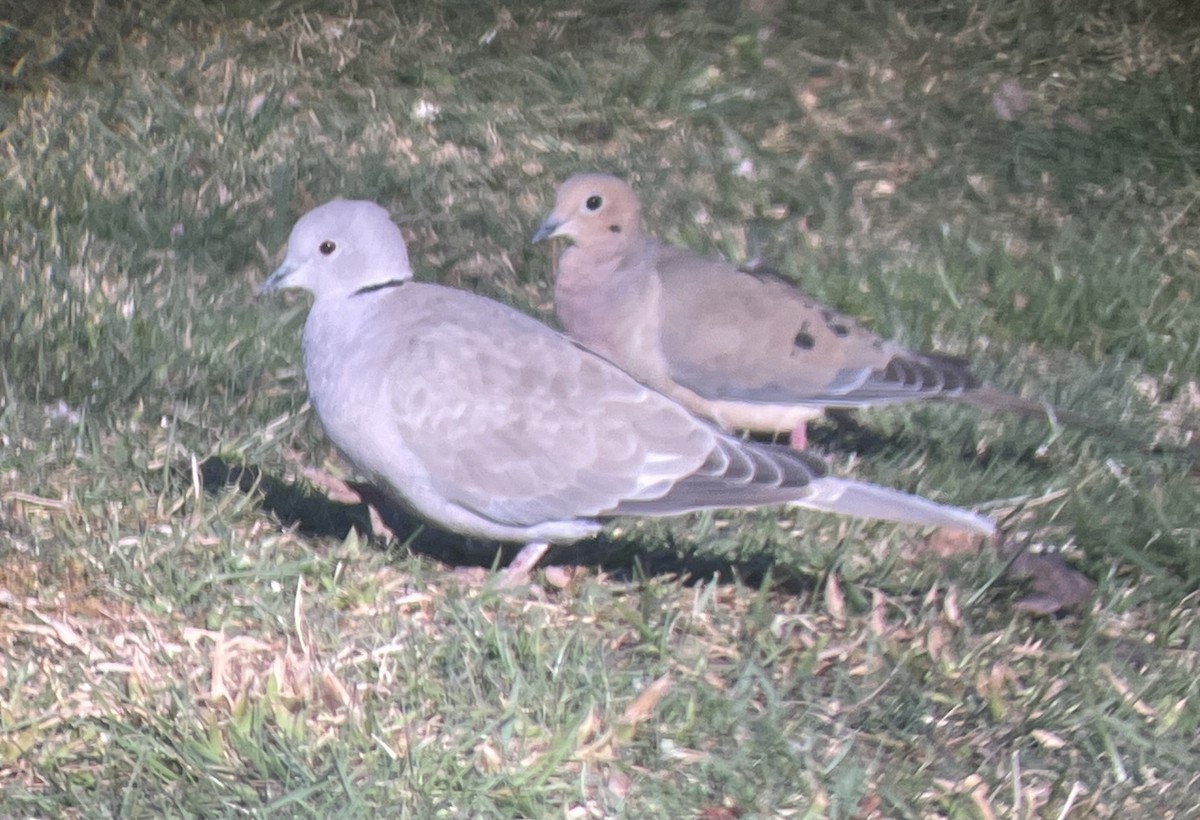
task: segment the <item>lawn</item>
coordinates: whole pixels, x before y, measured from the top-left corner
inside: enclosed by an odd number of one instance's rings
[[[1176,2],[797,2],[383,3],[0,2],[0,817],[124,816],[885,818],[1200,817],[1200,305],[1200,13]],[[335,196],[379,200],[400,222],[418,278],[476,291],[551,321],[554,247],[528,244],[563,178],[583,169],[620,173],[639,190],[651,233],[735,261],[763,258],[818,297],[905,344],[969,357],[992,384],[1097,420],[1082,427],[934,402],[821,422],[811,436],[834,470],[987,512],[1030,554],[1055,553],[1097,584],[1082,608],[1045,618],[1018,606],[1029,590],[994,549],[910,527],[777,510],[613,523],[598,540],[551,551],[532,588],[499,593],[488,585],[496,548],[412,524],[392,540],[371,534],[366,508],[326,496],[313,471],[346,474],[307,405],[298,343],[307,297],[257,297],[299,214]]]

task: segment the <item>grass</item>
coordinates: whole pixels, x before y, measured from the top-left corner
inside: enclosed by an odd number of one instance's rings
[[[0,816],[690,817],[1197,817],[1200,524],[1193,446],[1200,421],[1200,120],[1199,21],[1182,3],[635,3],[607,0],[589,4],[298,4],[64,3],[53,14],[0,3],[0,214],[4,222],[0,354]],[[1018,541],[1062,554],[1099,584],[1087,610],[1058,620],[1021,615],[1000,557],[901,527],[771,511],[615,524],[600,541],[551,555],[566,566],[530,595],[497,596],[482,585],[491,554],[427,529],[390,544],[362,539],[364,510],[328,501],[303,478],[306,466],[337,464],[305,404],[297,340],[307,303],[254,297],[299,213],[335,195],[378,199],[401,219],[419,277],[477,291],[548,317],[552,253],[527,242],[562,179],[580,169],[612,170],[632,179],[658,236],[738,260],[762,255],[821,297],[904,342],[970,356],[992,383],[1118,424],[1118,436],[943,405],[888,409],[815,432],[839,470],[1008,516]]]

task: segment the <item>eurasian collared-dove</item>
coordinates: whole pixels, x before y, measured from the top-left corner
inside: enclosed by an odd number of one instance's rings
[[[553,210],[533,236],[533,242],[559,235],[572,240],[559,259],[554,295],[555,313],[567,333],[644,382],[727,428],[766,432],[793,432],[793,446],[804,447],[804,423],[829,408],[854,408],[936,397],[955,398],[1027,413],[1046,413],[1044,405],[982,386],[962,359],[919,353],[883,339],[777,277],[746,272],[729,263],[656,241],[642,232],[639,200],[628,183],[605,174],[578,174],[560,185]]]
[[[390,498],[441,527],[467,535],[526,544],[516,564],[531,568],[550,543],[574,541],[598,532],[604,518],[627,515],[668,516],[708,508],[793,504],[813,509],[991,534],[995,525],[983,516],[890,489],[827,475],[823,461],[785,447],[744,441],[722,431],[540,322],[500,303],[464,291],[413,281],[402,234],[383,208],[370,202],[335,200],[301,217],[289,237],[286,259],[261,289],[303,288],[316,296],[303,332],[304,366],[311,403],[329,437],[359,473]]]

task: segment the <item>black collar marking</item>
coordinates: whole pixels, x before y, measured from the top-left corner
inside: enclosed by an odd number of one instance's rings
[[[371,293],[388,288],[398,287],[410,281],[409,279],[394,279],[375,284],[366,286],[355,291],[352,295],[357,296]]]

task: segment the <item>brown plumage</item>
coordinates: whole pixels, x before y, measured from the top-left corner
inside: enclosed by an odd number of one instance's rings
[[[1044,415],[1042,405],[983,386],[962,358],[914,351],[879,336],[770,273],[749,272],[724,261],[660,242],[642,232],[639,199],[627,183],[610,175],[580,173],[559,186],[554,208],[534,236],[534,241],[561,235],[573,241],[560,257],[555,285],[555,312],[567,333],[646,383],[727,428],[767,432],[803,431],[803,423],[830,408],[856,408],[932,398],[954,398],[985,405],[998,395],[1009,410]]]

